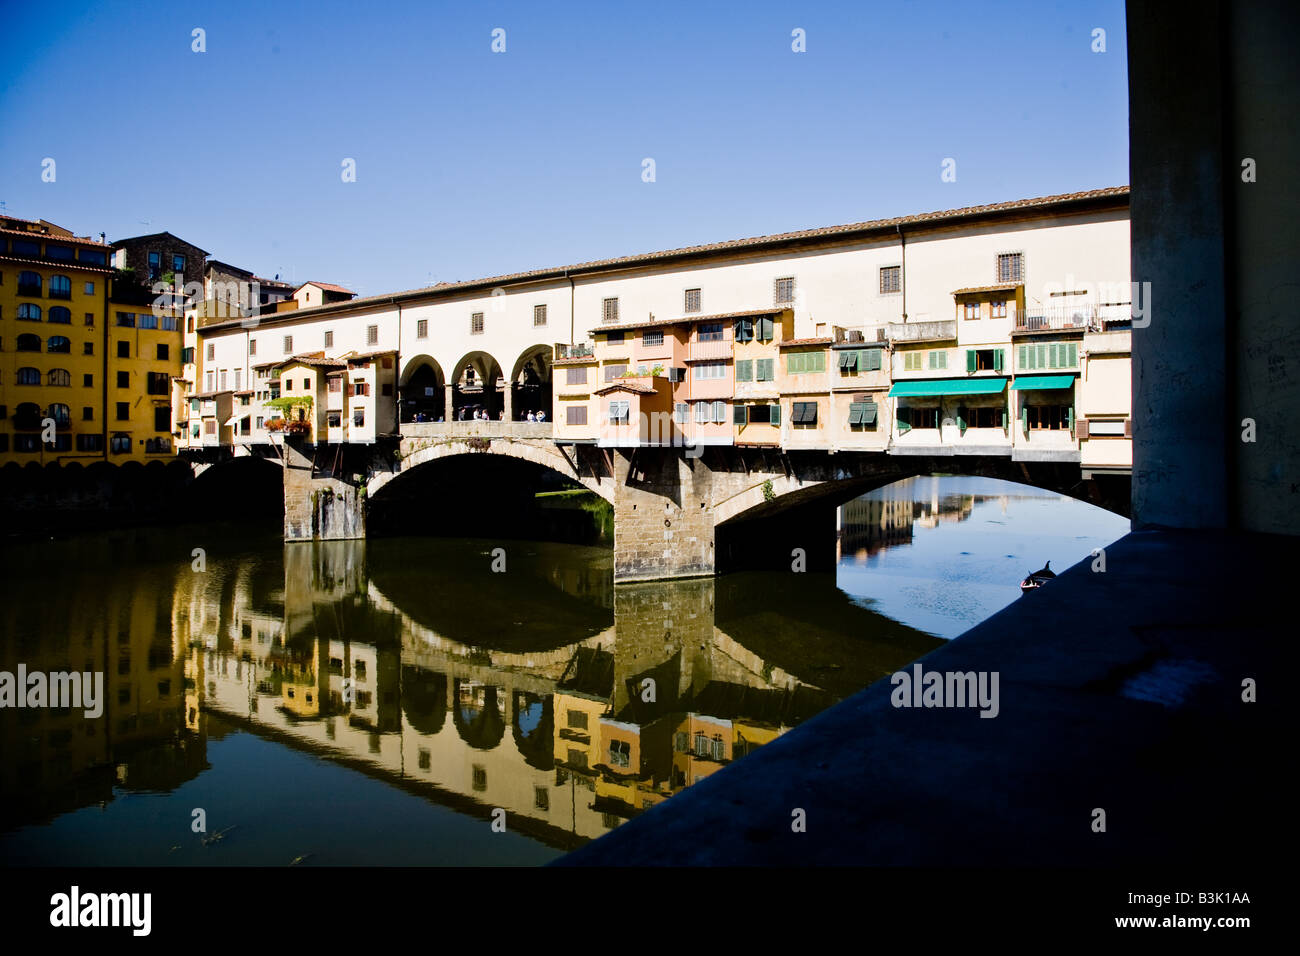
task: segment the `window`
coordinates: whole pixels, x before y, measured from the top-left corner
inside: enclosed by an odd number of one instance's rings
[[[118,371],[116,374],[116,386],[119,388],[130,388],[129,371]]]
[[[332,330],[328,330],[324,332],[324,348],[332,348],[334,339]]]
[[[1023,253],[1005,253],[997,255],[996,266],[997,270],[996,281],[1001,282],[1018,283],[1023,282],[1024,277],[1023,262]]]
[[[71,373],[65,369],[55,368],[49,371],[47,377],[47,384],[51,386],[66,387],[71,387]]]
[[[129,419],[129,402],[117,402],[115,405],[115,419],[121,421]]]
[[[795,279],[792,277],[776,278],[774,285],[774,302],[779,305],[784,304],[792,304],[794,301],[794,293]]]
[[[966,320],[977,320],[981,318],[980,302],[965,302],[963,306],[963,318]]]
[[[419,339],[424,339],[428,337],[428,319],[421,319],[417,321],[416,337]]]
[[[60,306],[50,307],[48,318],[49,323],[62,324],[71,324],[71,313],[68,308]]]
[[[250,356],[256,356],[257,352],[257,340],[254,339],[250,339],[249,344],[249,352]],[[192,361],[192,350],[188,350],[191,355],[190,361]]]
[[[480,312],[476,312],[471,314],[471,334],[482,334],[484,331],[484,313]]]
[[[787,373],[792,375],[812,373],[825,371],[825,352],[795,352],[787,353]]]
[[[139,313],[138,318],[139,329],[157,329],[158,325],[158,317],[152,313]]]
[[[94,313],[88,312],[84,313],[84,317],[83,324],[86,326],[93,326],[95,321]]]
[[[1065,405],[1046,405],[1038,406],[1033,405],[1022,408],[1022,419],[1026,424],[1027,428],[1033,430],[1065,430],[1072,427],[1072,407]]]
[[[779,424],[779,405],[769,404],[753,404],[744,409],[746,421],[742,423],[737,415],[737,424]]]
[[[93,388],[93,374],[89,373],[83,373],[83,387],[88,388]]]
[[[342,375],[333,375],[328,377],[327,384],[328,393],[341,393],[342,387]]]
[[[82,411],[82,421],[92,421],[94,417],[94,411],[93,407],[87,406],[83,406]]]
[[[991,314],[993,318],[1007,318],[1007,305],[1006,300],[995,300],[990,303],[991,307]]]
[[[698,288],[685,290],[684,299],[684,313],[698,313],[701,309],[701,290]]]
[[[131,328],[135,327],[135,314],[127,312],[116,312],[116,326],[123,327]]]
[[[878,406],[873,402],[862,401],[850,403],[848,420],[851,430],[857,431],[864,430],[875,430],[878,416]]]
[[[736,382],[749,382],[753,380],[753,360],[739,360],[735,363],[736,371]]]
[[[227,370],[223,369],[219,371],[220,391],[227,391]]]
[[[25,296],[41,296],[43,282],[42,277],[34,271],[20,271],[18,279],[18,295]],[[13,247],[16,255],[18,244],[16,240]]]
[[[48,258],[66,261],[72,261],[74,258],[74,250],[69,247],[47,243],[44,255]]]
[[[571,425],[587,425],[587,407],[584,405],[570,405],[566,410],[566,424]]]
[[[374,345],[378,344],[379,334],[378,325],[371,325],[367,327],[367,345]],[[332,343],[332,334],[331,336],[331,345]]]
[[[798,427],[812,427],[816,425],[818,406],[816,402],[793,402],[792,406],[791,423]]]
[[[169,360],[169,345],[164,343],[156,344],[156,358],[159,360]]]
[[[212,370],[208,370],[206,374],[206,391],[210,393],[215,391],[215,372]]]
[[[615,297],[613,298],[605,298],[602,303],[602,323],[616,323],[619,319],[619,299]]]
[[[18,335],[16,341],[16,350],[37,352],[41,351],[41,340],[39,336],[29,333]]]
[[[95,291],[95,282],[84,282],[84,294],[89,295],[93,295]]]
[[[621,331],[617,332],[611,332],[606,334],[605,340],[607,344],[615,344],[624,342],[624,332]]]
[[[331,411],[327,413],[327,427],[332,428],[336,428],[341,427],[341,411]]]
[[[757,319],[756,324],[756,337],[761,342],[769,342],[773,340],[774,336],[774,320],[772,316],[765,316]]]
[[[697,381],[710,380],[720,380],[726,378],[726,361],[711,361],[709,362],[702,362],[695,365],[693,378]]]
[[[183,255],[173,255],[172,260],[172,270],[179,275],[185,271],[186,265],[186,257]]]
[[[943,370],[947,368],[947,352],[943,350],[933,350],[928,353],[929,357],[928,366],[929,370]]]
[[[620,377],[627,372],[628,366],[625,364],[612,364],[604,366],[604,382],[610,382]]]
[[[630,742],[621,740],[613,740],[610,744],[610,762],[611,766],[628,768],[630,764]]]
[[[55,275],[50,277],[49,284],[49,297],[59,299],[71,299],[71,280],[66,275]]]
[[[689,408],[686,403],[676,403],[674,407],[674,421],[678,424],[687,424]]]
[[[182,364],[193,364],[195,357],[195,349],[192,347],[186,347],[182,349],[181,359]]]
[[[285,355],[290,355],[293,350],[293,335],[285,335],[283,338],[283,351]]]
[[[958,425],[963,432],[969,427],[982,428],[1004,428],[1004,415],[1005,409],[1001,406],[979,406],[972,408],[962,406],[957,409]]]
[[[702,342],[709,341],[723,341],[723,329],[721,323],[705,323],[699,326],[698,337],[698,341]]]
[[[178,331],[178,321],[176,316],[172,315],[164,315],[159,318],[159,328],[168,331]]]
[[[938,429],[940,424],[940,411],[938,407],[919,407],[900,404],[897,409],[895,419],[900,432],[905,432],[913,428],[921,428]]]
[[[193,333],[195,330],[195,316],[190,316],[187,320],[187,332]]]
[[[102,441],[102,435],[96,434],[80,434],[76,436],[76,442],[77,450],[83,452],[95,452],[102,451],[103,446]]]
[[[879,269],[879,293],[883,295],[899,293],[901,289],[901,265],[884,266]]]
[[[588,381],[588,367],[570,367],[566,369],[566,385],[585,385]]]
[[[22,303],[18,305],[17,316],[18,320],[33,321],[41,321],[42,315],[42,311],[40,306],[29,303]]]
[[[149,372],[147,375],[147,384],[146,393],[152,395],[170,395],[170,376],[165,372]]]
[[[648,347],[659,346],[663,345],[664,339],[664,334],[662,330],[645,331],[642,336],[642,347]]]
[[[352,384],[354,389],[353,394],[355,396],[363,396],[369,394],[368,382],[356,382]],[[304,384],[305,389],[308,383],[305,379]]]
[[[756,381],[761,382],[769,382],[774,380],[775,359],[770,358],[756,360]]]
[[[741,343],[747,343],[753,340],[754,336],[754,321],[750,318],[741,318],[736,320],[734,330],[734,337],[736,342]]]
[[[966,351],[967,372],[986,371],[1001,371],[1004,363],[1004,349],[971,349]]]
[[[1078,344],[1074,342],[1061,342],[1018,346],[1017,356],[1018,370],[1022,371],[1043,369],[1072,368],[1077,367],[1078,357]]]
[[[727,407],[727,403],[723,401],[719,400],[712,403],[713,421],[718,423],[722,423],[726,421]]]
[[[630,403],[627,401],[611,401],[609,404],[609,424],[628,424],[630,420]]]
[[[113,454],[129,454],[131,449],[131,439],[129,434],[115,433],[110,438],[110,452]]]
[[[712,402],[698,402],[694,404],[694,420],[698,423],[708,423],[713,421],[712,408]]]
[[[353,424],[355,427],[362,428],[365,426],[365,413],[363,408],[354,409]]]
[[[151,251],[147,253],[148,269],[148,277],[151,282],[159,278],[161,270],[161,254],[157,251]]]
[[[533,309],[533,327],[542,327],[547,325],[547,307],[544,303],[540,305],[535,305]]]
[[[167,407],[155,407],[154,412],[154,431],[159,432],[170,432],[171,428],[170,421],[170,409]]]
[[[90,356],[94,354],[94,343],[90,341],[83,342],[83,355]]]

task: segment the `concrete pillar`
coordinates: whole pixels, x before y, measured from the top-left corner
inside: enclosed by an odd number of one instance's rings
[[[449,383],[445,385],[445,410],[444,415],[447,422],[455,420],[454,413],[454,385]]]
[[[610,449],[614,466],[614,582],[709,575],[714,573],[714,519],[708,503],[712,476],[701,458],[688,461],[680,448],[641,448],[633,458],[632,450]]]
[[[285,457],[284,486],[285,516],[284,541],[339,540],[365,538],[365,500],[358,488],[336,478],[312,477],[312,446],[302,446],[287,440],[282,448]]]
[[[1280,292],[1294,282],[1294,251],[1300,229],[1293,214],[1293,172],[1300,158],[1296,124],[1281,121],[1300,76],[1290,42],[1299,27],[1296,4],[1279,0],[1233,3],[1191,0],[1173,17],[1154,0],[1131,0],[1126,6],[1129,55],[1132,280],[1143,285],[1148,315],[1136,320],[1132,338],[1133,398],[1133,519],[1135,527],[1234,528],[1300,534],[1300,427],[1293,410],[1300,404],[1300,378],[1286,368],[1294,365],[1294,297]],[[1255,441],[1243,440],[1246,418],[1255,423]],[[1243,176],[1245,160],[1254,160],[1253,183]]]
[[[503,397],[504,421],[508,422],[513,421],[513,384],[507,380],[504,384]]]

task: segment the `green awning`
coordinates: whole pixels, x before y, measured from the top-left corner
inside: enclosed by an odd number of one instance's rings
[[[1073,384],[1075,379],[1074,375],[1046,375],[1020,376],[1016,378],[1012,386],[1012,390],[1049,390],[1070,388]]]
[[[983,394],[997,394],[1005,389],[1008,379],[1001,377],[930,380],[895,382],[888,393],[889,397],[916,397]]]

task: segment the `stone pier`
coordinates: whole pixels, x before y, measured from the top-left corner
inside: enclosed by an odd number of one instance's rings
[[[315,474],[313,463],[313,446],[286,441],[283,448],[285,518],[284,541],[337,540],[365,538],[365,494],[363,489],[339,478]]]

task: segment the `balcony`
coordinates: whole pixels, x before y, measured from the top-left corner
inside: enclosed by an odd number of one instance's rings
[[[957,336],[957,320],[924,321],[909,323],[890,323],[885,328],[886,337],[890,343],[909,343],[955,341]]]
[[[1099,327],[1096,305],[1084,302],[1078,304],[1033,307],[1016,314],[1012,333],[1024,333],[1081,330]]]
[[[700,341],[690,341],[687,361],[725,360],[732,357],[733,342],[729,339]]]
[[[567,344],[557,343],[555,346],[555,360],[572,359],[593,357],[594,353],[592,347],[586,344]]]

